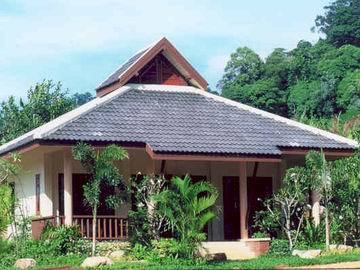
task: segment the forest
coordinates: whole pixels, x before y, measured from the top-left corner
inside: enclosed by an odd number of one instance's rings
[[[304,40],[299,41],[296,48],[289,51],[283,48],[275,48],[264,60],[254,51],[247,47],[239,47],[231,55],[218,86],[222,96],[280,115],[328,130],[355,139],[359,139],[360,115],[360,0],[337,0],[324,8],[324,14],[316,17],[312,31],[317,31],[322,37],[314,44]]]

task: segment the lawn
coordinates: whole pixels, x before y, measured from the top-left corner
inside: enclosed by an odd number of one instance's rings
[[[339,262],[358,261],[360,260],[360,250],[359,248],[353,251],[341,254],[329,253],[325,254],[314,259],[302,259],[298,257],[290,256],[273,256],[267,255],[254,259],[238,261],[231,261],[212,263],[200,263],[196,264],[191,262],[181,263],[177,262],[171,263],[132,262],[128,262],[124,261],[115,263],[112,266],[100,268],[105,270],[128,269],[132,269],[136,270],[141,269],[148,269],[152,270],[159,269],[179,269],[183,270],[190,269],[271,269],[277,266],[283,265],[290,266],[301,266],[323,264],[327,264]],[[71,267],[78,268],[84,258],[76,255],[72,255],[70,256],[65,256],[54,258],[44,258],[38,262],[36,269],[44,269],[52,267],[73,266]],[[6,268],[10,270],[14,268]],[[1,267],[1,269],[7,269],[2,267]]]
[[[110,267],[106,267],[105,269],[113,270],[118,269],[153,269],[151,270],[160,269],[230,269],[271,269],[277,266],[283,265],[292,266],[299,266],[323,264],[327,264],[339,262],[356,261],[360,260],[360,249],[359,249],[342,254],[337,254],[331,253],[320,256],[314,259],[303,259],[293,256],[284,256],[278,257],[267,255],[254,259],[238,261],[228,261],[221,263],[208,263],[195,265],[193,264],[186,265],[178,264],[162,264],[150,263],[120,262],[116,263]]]

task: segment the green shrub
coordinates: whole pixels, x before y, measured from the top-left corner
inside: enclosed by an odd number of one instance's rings
[[[269,255],[280,256],[288,255],[292,252],[290,252],[288,240],[280,239],[275,239],[270,242]]]
[[[57,227],[51,226],[46,226],[41,236],[41,242],[44,246],[48,248],[48,251],[55,255],[80,254],[88,254],[90,249],[89,242],[83,239],[78,226],[66,226],[62,225]]]
[[[152,241],[152,252],[156,254],[160,258],[164,258],[169,257],[177,259],[178,258],[186,258],[186,257],[188,253],[188,247],[187,245],[172,238],[161,238],[160,240],[156,240]]]
[[[298,249],[305,249],[318,248],[322,249],[324,248],[325,238],[325,227],[323,222],[321,222],[317,227],[315,224],[312,219],[307,219],[306,218],[305,223],[299,236],[299,240],[296,245],[297,250]]]
[[[131,248],[130,255],[135,258],[141,260],[148,258],[149,254],[150,251],[149,251],[148,247],[145,246],[141,244],[137,243]]]
[[[252,238],[268,238],[269,236],[267,233],[260,231],[253,233]]]

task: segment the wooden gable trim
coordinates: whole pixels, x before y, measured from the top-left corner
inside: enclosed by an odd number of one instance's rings
[[[138,72],[158,54],[165,51],[174,58],[174,61],[184,68],[189,74],[189,78],[185,78],[189,81],[192,79],[196,81],[201,89],[206,91],[207,87],[207,82],[178,51],[165,37],[147,51],[127,70],[121,75],[118,81],[111,85],[107,86],[103,88],[97,89],[97,96],[100,97],[105,95],[113,91],[126,84],[133,76],[138,74]]]

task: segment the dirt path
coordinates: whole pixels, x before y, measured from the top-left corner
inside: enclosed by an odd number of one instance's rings
[[[360,261],[355,261],[353,262],[347,262],[330,264],[322,265],[315,265],[298,267],[289,268],[292,269],[360,269]]]

